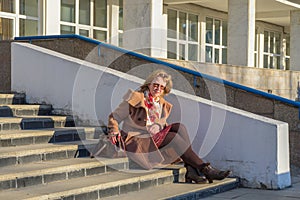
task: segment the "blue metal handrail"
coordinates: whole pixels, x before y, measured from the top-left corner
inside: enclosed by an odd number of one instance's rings
[[[47,39],[72,38],[80,39],[85,41],[91,43],[108,48],[114,50],[148,61],[158,64],[170,67],[176,70],[178,70],[186,73],[191,74],[197,77],[200,77],[213,81],[226,85],[246,91],[252,93],[263,96],[267,98],[275,100],[289,104],[298,107],[300,110],[300,102],[298,102],[285,98],[272,94],[255,89],[235,83],[202,73],[189,69],[170,63],[157,59],[141,54],[131,51],[109,44],[103,42],[79,35],[73,34],[68,34],[66,35],[55,35],[37,36],[33,36],[15,37],[14,39],[19,41],[24,40],[28,40],[30,43],[32,40]],[[299,112],[299,116],[300,118],[300,114]]]

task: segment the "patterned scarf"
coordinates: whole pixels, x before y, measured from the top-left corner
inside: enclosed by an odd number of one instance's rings
[[[159,102],[159,99],[158,101],[154,101],[154,99],[150,92],[147,89],[144,93],[144,100],[145,104],[148,109],[147,110],[147,125],[152,125],[155,121],[155,119],[159,119],[161,116],[161,106]]]

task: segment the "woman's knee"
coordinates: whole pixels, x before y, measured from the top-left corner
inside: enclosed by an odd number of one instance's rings
[[[185,131],[186,133],[187,130],[184,124],[180,123],[173,123],[170,131],[174,132]]]

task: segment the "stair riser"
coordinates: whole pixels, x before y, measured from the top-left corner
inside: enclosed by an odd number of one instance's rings
[[[72,127],[74,126],[74,121],[62,121],[44,120],[34,120],[32,121],[24,121],[20,123],[4,123],[0,124],[0,131],[15,130],[33,129],[50,128],[70,127]]]
[[[54,199],[61,199],[65,200],[74,199],[87,199],[91,200],[103,198],[112,196],[116,196],[116,200],[117,199],[116,195],[125,194],[129,192],[133,192],[157,186],[163,184],[168,184],[176,182],[176,180],[180,179],[180,182],[184,181],[184,174],[176,174],[164,177],[154,178],[150,180],[127,183],[115,186],[113,186],[103,189],[96,189],[92,191],[88,192],[81,192],[83,193],[69,195],[68,193],[64,194],[63,197],[58,197]]]
[[[63,150],[65,151],[49,152],[50,153],[33,154],[19,157],[17,156],[13,156],[5,158],[0,158],[0,167],[9,166],[13,165],[24,164],[34,162],[45,161],[49,160],[62,159],[78,157],[76,156],[80,154],[80,153],[86,155],[86,150],[79,150],[78,152],[75,150]]]
[[[200,199],[216,194],[231,190],[239,187],[240,185],[239,181],[231,183],[230,184],[222,185],[206,189],[206,190],[197,191],[195,192],[191,192],[191,193],[178,196],[166,199],[167,200],[174,200],[191,199]]]
[[[0,181],[0,190],[19,188],[37,185],[50,183],[52,182],[71,179],[76,178],[102,174],[113,171],[117,169],[121,170],[128,169],[128,164],[126,163],[117,163],[119,164],[115,164],[107,166],[103,166],[103,165],[94,167],[77,169],[72,171],[67,170],[63,170],[60,172],[58,172],[50,174],[42,174],[37,176],[33,176],[20,178],[16,177],[12,177],[11,180]]]
[[[183,182],[184,175],[182,174],[180,175],[176,175],[172,176],[162,177],[155,179],[144,181],[133,183],[129,183],[127,184],[114,187],[93,191],[86,193],[68,196],[64,196],[63,200],[64,199],[87,199],[91,200],[94,199],[98,199],[116,195],[125,194],[129,192],[133,192],[141,190],[163,184],[169,184],[175,182],[179,179]],[[179,176],[180,178],[177,177]]]
[[[12,109],[8,107],[3,107],[1,108],[0,109],[0,117],[6,117],[21,116],[32,116],[45,115],[49,115],[51,111],[51,109],[18,109]]]
[[[104,134],[98,131],[85,131],[87,132],[81,131],[71,130],[69,131],[56,131],[54,134],[50,135],[40,135],[36,134],[36,136],[32,136],[28,137],[27,136],[15,138],[0,139],[0,147],[4,147],[19,146],[36,144],[51,143],[56,143],[73,141],[77,141],[89,139],[99,139],[100,134]]]
[[[25,104],[26,102],[25,97],[17,97],[13,98],[0,98],[0,104],[3,105],[19,104]]]

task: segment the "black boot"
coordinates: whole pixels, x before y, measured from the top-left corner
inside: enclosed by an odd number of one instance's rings
[[[192,165],[185,164],[186,171],[185,178],[185,182],[188,183],[192,183],[194,181],[196,183],[207,183],[207,181],[205,177],[200,175],[198,172],[199,171],[191,166]]]
[[[200,169],[198,170],[204,174],[206,178],[209,182],[209,183],[213,183],[213,180],[222,180],[230,175],[231,171],[230,170],[224,171],[219,170],[214,168],[209,164],[211,163],[204,163]]]

